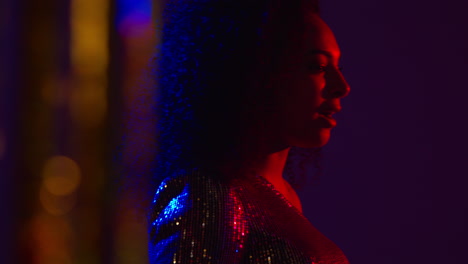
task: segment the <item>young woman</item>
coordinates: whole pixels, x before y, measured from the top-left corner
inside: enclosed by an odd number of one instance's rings
[[[349,93],[349,87],[339,69],[340,50],[331,30],[320,17],[316,0],[169,0],[163,7],[162,45],[157,60],[157,76],[160,88],[159,103],[159,149],[156,177],[162,179],[156,191],[150,214],[150,234],[149,257],[152,263],[349,263],[342,251],[321,233],[303,216],[301,203],[295,191],[283,176],[290,150],[294,148],[318,148],[326,144],[336,123],[332,115],[341,110],[340,100]]]

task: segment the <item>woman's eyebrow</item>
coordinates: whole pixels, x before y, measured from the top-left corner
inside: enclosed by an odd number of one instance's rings
[[[311,55],[321,54],[326,56],[330,59],[334,59],[335,57],[331,52],[324,50],[318,49],[315,49],[311,50],[306,54]],[[338,59],[339,57],[339,53],[338,56],[335,58]]]

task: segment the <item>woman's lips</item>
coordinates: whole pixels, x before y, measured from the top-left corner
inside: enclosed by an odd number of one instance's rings
[[[318,114],[318,118],[317,119],[320,123],[321,127],[328,128],[332,128],[336,126],[337,124],[336,120],[332,117],[330,115]]]

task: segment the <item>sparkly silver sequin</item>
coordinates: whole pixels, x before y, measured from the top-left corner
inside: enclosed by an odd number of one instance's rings
[[[176,264],[197,263],[208,263],[231,264],[237,263],[280,264],[348,264],[347,259],[339,248],[322,234],[266,180],[260,176],[226,183],[204,174],[197,169],[191,173],[164,180],[156,192],[151,215],[149,255],[151,264],[172,263]]]

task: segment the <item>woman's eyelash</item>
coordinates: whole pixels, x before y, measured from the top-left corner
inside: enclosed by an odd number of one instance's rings
[[[307,68],[309,68],[309,70],[314,71],[322,72],[326,71],[326,66],[324,65],[311,65]]]

